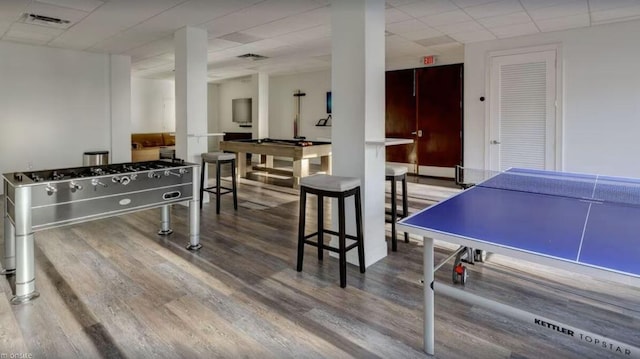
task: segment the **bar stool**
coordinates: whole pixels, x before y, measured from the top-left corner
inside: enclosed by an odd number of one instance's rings
[[[359,267],[361,273],[365,273],[365,266],[360,184],[360,178],[344,177],[322,174],[318,174],[313,176],[303,177],[300,182],[300,200],[297,267],[298,272],[302,271],[304,251],[304,245],[309,244],[318,248],[318,260],[323,260],[323,249],[338,253],[340,273],[340,284],[341,288],[346,288],[346,255],[349,250],[357,247],[358,251]],[[324,228],[324,210],[323,201],[324,197],[338,198],[338,211],[339,231],[335,231]],[[306,202],[307,193],[317,195],[317,232],[305,236]],[[345,198],[355,195],[356,236],[346,234],[345,211]],[[337,248],[324,244],[324,233],[332,234],[339,237],[339,244]],[[346,238],[356,241],[348,246],[346,244]],[[312,236],[317,236],[317,242],[309,240]]]
[[[236,157],[234,153],[213,152],[202,154],[201,182],[200,185],[200,209],[202,209],[203,203],[203,195],[204,191],[211,193],[216,195],[216,214],[220,214],[220,199],[223,194],[233,193],[234,209],[237,210],[237,195],[236,172]],[[216,182],[214,186],[205,187],[205,165],[216,163]],[[221,164],[231,164],[232,188],[225,187],[221,185]]]
[[[397,251],[397,243],[396,224],[397,220],[407,216],[408,212],[407,189],[407,184],[406,180],[407,168],[403,166],[395,165],[386,165],[385,170],[386,180],[391,182],[391,211],[386,213],[391,215],[390,219],[386,220],[387,223],[391,223],[391,229],[392,251]],[[397,188],[396,184],[398,180],[402,182],[402,205],[403,209],[402,213],[397,213]],[[408,233],[404,232],[404,238],[406,243],[409,243]]]

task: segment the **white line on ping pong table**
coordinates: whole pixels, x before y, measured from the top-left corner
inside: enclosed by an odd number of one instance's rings
[[[583,243],[586,231],[587,224],[588,222],[591,209],[593,203],[589,203],[589,205],[584,224],[582,232],[581,239],[577,254],[576,261],[579,262],[579,260]]]
[[[599,176],[600,175],[596,175],[596,177],[594,183],[592,194],[592,198],[595,198],[595,195],[598,182]]]

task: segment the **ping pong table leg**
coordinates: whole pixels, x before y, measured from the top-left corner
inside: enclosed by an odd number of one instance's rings
[[[434,270],[435,266],[434,259],[433,238],[424,237],[423,260],[424,282],[423,290],[424,290],[424,342],[424,351],[430,355],[434,355],[434,292],[433,288],[434,278]]]

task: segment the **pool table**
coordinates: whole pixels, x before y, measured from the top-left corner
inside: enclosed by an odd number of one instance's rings
[[[246,177],[247,171],[247,153],[255,154],[259,154],[261,158],[261,162],[268,168],[273,168],[273,156],[293,158],[293,187],[298,189],[301,178],[309,175],[309,159],[319,157],[321,161],[321,170],[327,173],[331,172],[331,143],[318,141],[273,139],[266,138],[264,139],[244,139],[224,141],[220,142],[220,149],[224,151],[236,152],[237,172],[238,176],[242,177]]]

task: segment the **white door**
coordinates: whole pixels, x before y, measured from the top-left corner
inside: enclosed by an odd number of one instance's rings
[[[490,88],[489,105],[490,109],[488,154],[489,170],[500,171],[513,167],[556,170],[561,158],[559,140],[556,136],[557,128],[557,83],[556,50],[540,51],[490,57]]]

